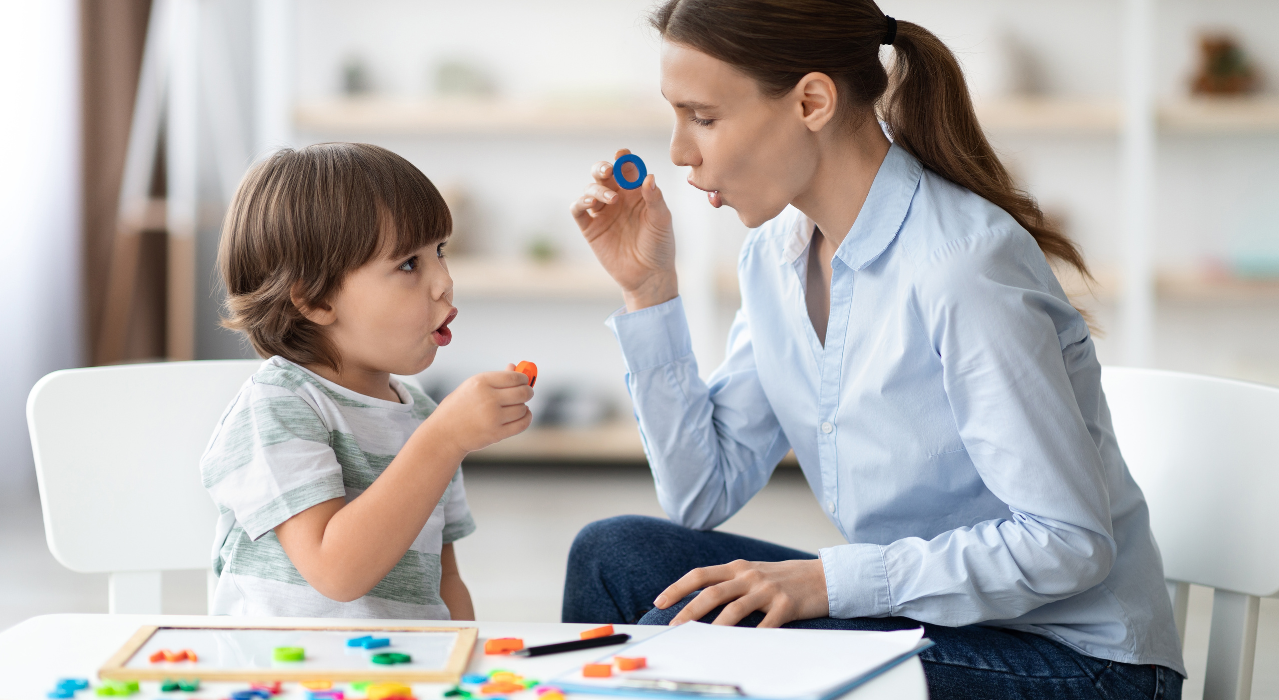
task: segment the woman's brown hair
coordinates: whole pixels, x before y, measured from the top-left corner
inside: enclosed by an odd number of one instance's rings
[[[321,327],[304,317],[292,300],[295,291],[303,304],[312,307],[327,302],[340,288],[345,275],[378,256],[399,257],[448,238],[452,225],[450,213],[440,193],[423,173],[402,157],[377,146],[355,143],[323,143],[300,149],[281,149],[253,168],[242,181],[226,215],[219,247],[219,267],[227,295],[223,326],[245,333],[257,352],[264,357],[278,355],[301,365],[319,364],[340,371],[341,358]]]
[[[816,72],[827,74],[838,86],[843,117],[852,121],[876,108],[895,142],[917,158],[926,168],[1003,208],[1032,235],[1046,256],[1058,259],[1090,278],[1080,251],[1067,236],[1049,226],[1035,200],[1016,186],[980,128],[961,69],[950,50],[936,36],[915,23],[889,19],[872,0],[668,0],[653,13],[650,21],[665,39],[697,50],[727,63],[755,79],[767,96],[779,97],[792,90],[805,74]],[[890,74],[879,58],[880,43],[891,40],[896,56]]]

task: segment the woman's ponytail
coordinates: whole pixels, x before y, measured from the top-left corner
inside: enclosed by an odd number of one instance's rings
[[[879,105],[881,114],[895,142],[916,157],[930,170],[986,199],[1007,212],[1032,235],[1045,255],[1070,265],[1086,278],[1090,276],[1080,251],[1070,239],[1046,224],[1043,213],[1030,195],[1018,189],[986,138],[979,124],[961,69],[951,51],[933,34],[917,24],[896,20],[896,32],[893,43],[895,58],[889,74],[889,86]]]
[[[851,120],[878,105],[894,141],[920,160],[926,168],[1003,208],[1034,237],[1044,254],[1072,266],[1086,278],[1090,277],[1079,249],[1066,236],[1047,225],[1034,198],[1017,188],[979,126],[962,72],[952,53],[936,36],[916,24],[887,17],[872,0],[668,0],[654,12],[651,22],[663,37],[723,60],[756,79],[766,95],[779,96],[788,93],[805,74],[819,72],[829,75],[840,88],[840,107]],[[879,57],[880,43],[891,43],[896,55],[890,77]]]

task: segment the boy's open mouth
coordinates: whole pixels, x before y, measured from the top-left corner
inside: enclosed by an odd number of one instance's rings
[[[457,309],[453,308],[450,312],[443,323],[437,329],[432,332],[431,336],[434,342],[440,347],[446,346],[452,341],[452,333],[448,326],[457,316]]]

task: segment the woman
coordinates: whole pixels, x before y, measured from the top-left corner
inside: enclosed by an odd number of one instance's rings
[[[627,308],[610,319],[628,367],[628,382],[662,505],[672,522],[627,516],[592,524],[574,542],[565,590],[564,621],[739,624],[847,629],[890,629],[923,625],[936,645],[922,655],[932,697],[1179,698],[1184,668],[1147,507],[1116,446],[1087,322],[1064,296],[1048,258],[1087,272],[1071,241],[1047,226],[1033,199],[1017,190],[978,126],[959,66],[942,42],[918,25],[886,17],[871,0],[669,0],[653,16],[662,44],[662,90],[678,114],[670,154],[715,207],[730,205],[750,228],[739,262],[742,305],[730,333],[727,359],[706,384],[699,380],[677,287],[671,217],[652,174],[637,191],[619,191],[605,162],[571,212],[600,261],[622,288]],[[711,530],[758,492],[788,449],[794,450],[817,500],[850,543],[811,554]],[[891,78],[878,57],[881,43],[894,47]]]

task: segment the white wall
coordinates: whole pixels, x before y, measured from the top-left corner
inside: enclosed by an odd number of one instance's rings
[[[25,418],[26,397],[35,380],[51,370],[78,365],[82,359],[80,291],[81,286],[78,13],[76,0],[0,0],[0,66],[5,66],[4,92],[0,104],[0,490],[10,491],[30,486],[35,480]]]

